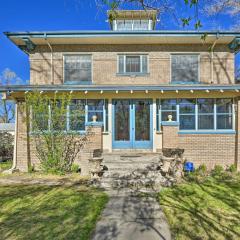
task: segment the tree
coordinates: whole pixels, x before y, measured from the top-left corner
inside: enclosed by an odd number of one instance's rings
[[[81,136],[77,131],[71,130],[83,123],[81,117],[84,113],[81,106],[72,105],[71,94],[56,94],[52,97],[36,92],[26,94],[26,121],[28,132],[28,139],[29,141],[33,140],[36,147],[36,152],[41,164],[41,169],[46,172],[57,173],[65,173],[70,171],[75,159],[80,151],[88,141],[89,132]],[[71,114],[68,109],[72,109]],[[74,127],[66,127],[70,125]]]
[[[114,10],[122,8],[130,4],[135,7],[147,10],[157,10],[160,18],[163,14],[171,16],[179,26],[189,26],[191,23],[195,29],[200,29],[202,26],[203,18],[216,16],[220,14],[228,15],[235,20],[236,26],[239,24],[240,4],[240,0],[181,0],[177,1],[173,0],[96,0],[97,6],[107,5],[110,9]]]
[[[13,101],[5,100],[6,99],[1,99],[0,102],[0,122],[5,123],[9,123],[13,121],[15,117],[15,105]],[[18,85],[23,83],[22,79],[18,77],[16,73],[7,68],[2,72],[2,73],[0,76],[0,85]]]

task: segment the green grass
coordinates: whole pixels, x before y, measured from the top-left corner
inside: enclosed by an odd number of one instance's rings
[[[230,240],[236,239],[240,239],[240,178],[239,175],[233,179],[218,179],[211,177],[207,178],[207,180],[201,183],[194,182],[181,184],[169,189],[164,189],[159,195],[159,201],[165,213],[171,228],[173,236],[178,240],[189,240],[187,239],[195,240],[215,239],[217,240],[226,239]]]
[[[108,199],[106,194],[98,190],[85,187],[78,188],[73,186],[64,187],[62,186],[57,186],[23,185],[19,185],[15,186],[0,186],[0,239],[24,239],[31,240],[42,239],[46,240],[59,239],[79,239],[84,240],[89,238],[102,211]]]
[[[0,162],[0,172],[11,168],[12,164],[12,161],[8,161],[4,162]]]

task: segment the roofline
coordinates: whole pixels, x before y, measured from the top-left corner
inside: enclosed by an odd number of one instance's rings
[[[101,35],[105,36],[114,35],[148,35],[171,36],[200,36],[204,34],[210,35],[211,36],[216,35],[223,36],[227,36],[240,37],[240,32],[230,31],[180,31],[170,30],[164,31],[166,30],[136,31],[120,31],[98,30],[93,30],[89,31],[90,30],[86,31],[29,31],[13,32],[9,32],[7,31],[3,33],[8,37],[40,37],[45,38],[46,36],[51,37],[79,37],[84,35],[85,36],[92,36],[96,35],[101,36]]]
[[[48,92],[57,91],[90,91],[88,92],[105,91],[107,92],[112,91],[147,91],[145,90],[152,91],[177,91],[175,90],[182,91],[189,91],[194,90],[198,91],[215,90],[240,90],[240,84],[230,85],[200,85],[196,84],[192,85],[169,85],[147,86],[142,85],[140,86],[124,86],[118,85],[120,86],[98,85],[70,85],[62,84],[60,85],[23,85],[1,86],[0,88],[0,92],[14,92],[37,91],[44,91]]]

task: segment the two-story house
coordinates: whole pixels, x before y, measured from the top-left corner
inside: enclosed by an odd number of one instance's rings
[[[17,107],[23,103],[26,92],[35,91],[40,91],[44,94],[53,94],[57,92],[68,92],[72,94],[72,104],[81,105],[85,111],[84,124],[74,125],[66,124],[66,130],[84,132],[90,124],[93,128],[95,135],[91,140],[87,149],[100,148],[107,152],[134,150],[138,151],[159,152],[164,148],[183,148],[185,158],[196,165],[205,164],[210,168],[217,164],[225,166],[240,162],[240,102],[239,95],[240,85],[235,83],[234,72],[235,53],[239,50],[240,33],[230,32],[207,32],[206,39],[202,39],[205,32],[193,31],[163,31],[155,30],[156,21],[156,11],[120,11],[116,12],[108,12],[111,31],[65,31],[43,32],[6,32],[5,34],[9,39],[29,56],[30,66],[30,85],[2,87],[1,91],[7,92],[8,97],[15,99],[17,104],[16,135],[16,142],[14,167],[23,171],[27,169],[27,157],[37,165],[38,160],[34,154],[34,146],[27,144],[26,129],[22,114]],[[82,153],[78,160],[82,168],[83,174],[88,174],[87,161],[88,155]],[[70,108],[68,116],[75,113]]]

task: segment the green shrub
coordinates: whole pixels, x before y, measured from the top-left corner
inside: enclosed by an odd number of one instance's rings
[[[12,160],[13,158],[14,139],[14,136],[11,134],[7,132],[0,132],[0,160],[5,160],[9,159]]]
[[[189,181],[190,182],[196,182],[198,183],[203,182],[205,181],[208,174],[206,165],[204,164],[200,165],[194,172],[185,173],[185,180]]]
[[[76,173],[78,172],[80,168],[78,164],[72,164],[71,168],[71,172]]]
[[[201,164],[201,166],[200,164],[196,171],[199,175],[203,176],[207,175],[207,168],[205,164]]]
[[[212,176],[218,176],[222,175],[223,171],[224,173],[224,168],[220,165],[215,165],[211,172]]]
[[[237,168],[235,164],[230,165],[227,169],[227,171],[231,172],[232,173],[236,173],[237,172]]]

